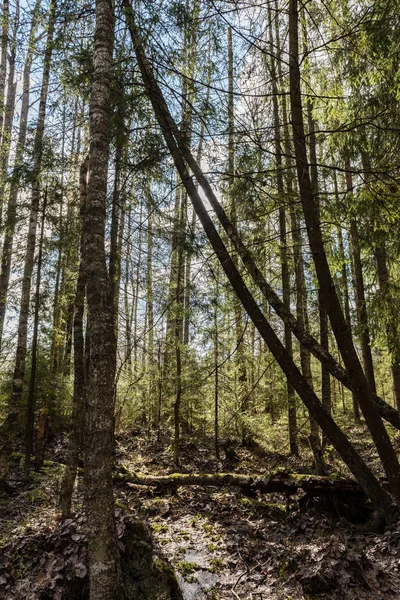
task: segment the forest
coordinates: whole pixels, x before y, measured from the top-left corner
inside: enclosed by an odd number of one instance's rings
[[[400,50],[400,5],[398,0],[118,0],[0,0],[0,600],[265,600],[352,599],[395,600],[400,598]]]

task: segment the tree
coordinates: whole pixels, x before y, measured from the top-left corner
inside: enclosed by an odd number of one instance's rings
[[[90,104],[90,137],[88,177],[84,229],[84,246],[83,251],[87,290],[88,322],[88,368],[86,380],[86,415],[84,457],[85,504],[87,523],[91,600],[119,600],[123,598],[122,579],[115,523],[112,478],[112,455],[114,435],[114,385],[116,362],[116,345],[110,282],[106,266],[105,243],[105,227],[109,141],[109,102],[113,65],[114,23],[114,8],[110,0],[96,0],[96,23],[94,41],[93,80]]]

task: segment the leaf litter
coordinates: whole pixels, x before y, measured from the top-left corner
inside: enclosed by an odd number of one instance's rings
[[[169,560],[174,568],[186,600],[307,600],[313,598],[332,600],[395,600],[400,598],[400,521],[382,534],[369,533],[334,515],[327,515],[316,507],[304,513],[295,502],[289,507],[286,498],[276,494],[247,498],[235,489],[189,487],[180,489],[177,494],[160,493],[148,488],[121,483],[115,488],[118,537],[123,535],[125,518],[139,517],[152,530],[156,554]],[[81,483],[76,487],[73,517],[61,523],[57,509],[57,482],[60,470],[54,462],[34,482],[32,489],[42,489],[42,494],[27,494],[22,479],[22,471],[16,459],[13,474],[16,494],[1,500],[0,534],[1,538],[0,583],[0,600],[60,600],[73,597],[76,591],[87,593],[88,565]],[[120,437],[116,457],[116,466],[153,474],[175,472],[166,440],[158,443],[141,435]],[[209,472],[226,470],[226,465],[213,459],[211,441],[201,451],[191,442],[183,445],[181,472]],[[240,463],[234,467],[237,472],[268,472],[277,456],[256,456],[244,449],[239,449]],[[292,459],[279,455],[279,461],[294,471],[302,467]],[[62,461],[62,447],[58,452]]]

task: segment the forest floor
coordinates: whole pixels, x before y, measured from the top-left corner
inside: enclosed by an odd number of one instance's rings
[[[400,599],[400,521],[382,533],[374,533],[318,506],[300,509],[296,496],[289,503],[283,495],[271,494],[248,498],[237,489],[192,487],[180,488],[175,495],[157,493],[154,489],[119,482],[115,487],[118,534],[122,536],[127,515],[141,519],[153,533],[155,554],[171,563],[179,580],[185,600],[229,600],[372,599]],[[82,505],[82,481],[77,482],[73,517],[61,523],[57,507],[57,493],[64,455],[65,438],[57,438],[48,450],[48,459],[42,473],[33,475],[33,480],[28,486],[23,482],[22,455],[14,454],[11,483],[16,493],[0,501],[0,600],[56,600],[85,597],[79,582],[87,579],[87,562]],[[236,449],[240,459],[235,465],[214,459],[212,440],[197,435],[196,442],[183,441],[181,473],[227,472],[267,474],[277,468],[292,472],[312,473],[311,456],[305,447],[301,458],[289,457],[270,448],[254,453],[245,448]],[[153,438],[138,432],[118,436],[115,467],[153,475],[175,472],[167,437],[158,442]],[[362,427],[352,429],[351,436],[372,467],[376,466],[377,459]],[[332,450],[328,459],[332,471],[347,475]]]

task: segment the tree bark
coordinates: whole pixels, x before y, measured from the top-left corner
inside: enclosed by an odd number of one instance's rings
[[[109,148],[110,90],[113,67],[114,23],[114,8],[111,0],[96,0],[96,21],[94,41],[93,78],[90,105],[90,129],[89,170],[84,227],[84,260],[87,290],[88,320],[88,335],[87,408],[85,431],[84,457],[85,508],[87,521],[90,593],[91,600],[121,600],[124,596],[115,521],[112,477],[114,428],[114,392],[116,361],[116,348],[111,287],[106,265],[105,234],[107,183]]]
[[[66,465],[61,484],[59,504],[64,519],[70,515],[73,490],[78,467],[79,457],[83,447],[83,428],[85,412],[85,349],[83,324],[86,284],[84,257],[84,240],[83,231],[86,207],[87,183],[89,156],[81,165],[80,174],[80,215],[81,227],[80,260],[75,300],[74,329],[74,389],[72,406],[70,431],[68,443]]]
[[[286,222],[286,211],[282,204],[286,201],[285,196],[282,163],[281,130],[280,132],[278,97],[277,76],[275,65],[275,60],[272,47],[273,43],[272,36],[272,20],[271,9],[269,5],[268,15],[269,21],[269,32],[271,40],[271,70],[274,125],[275,150],[276,172],[276,182],[279,199],[281,203],[279,207],[279,226],[282,291],[283,303],[286,311],[290,312],[290,280],[287,239]],[[291,454],[298,455],[297,428],[297,422],[296,399],[293,387],[287,380],[288,411],[289,445]],[[292,333],[287,323],[284,324],[284,333],[285,347],[291,357],[293,357],[293,352]]]
[[[25,364],[27,348],[27,335],[32,273],[33,269],[37,227],[40,199],[40,178],[43,154],[43,144],[47,101],[53,45],[54,30],[56,13],[56,4],[53,0],[50,9],[41,89],[37,123],[34,144],[33,168],[32,177],[33,178],[30,212],[22,287],[18,328],[18,335],[15,365],[13,379],[13,386],[11,402],[13,407],[17,410],[20,403],[22,393],[25,370]]]
[[[360,364],[353,342],[344,317],[331,274],[324,247],[317,206],[313,194],[307,158],[300,85],[301,81],[298,54],[298,11],[297,0],[290,0],[289,21],[290,85],[291,111],[298,179],[301,199],[310,246],[322,295],[334,334],[346,368],[353,381],[358,400],[381,460],[389,482],[390,488],[397,501],[400,502],[400,469],[397,457],[373,399],[373,395]]]
[[[0,479],[6,479],[8,472],[8,462],[13,450],[14,438],[17,431],[18,419],[21,409],[21,399],[23,387],[27,349],[28,320],[30,303],[31,281],[33,269],[40,198],[40,179],[43,151],[43,142],[47,100],[53,44],[54,29],[56,12],[56,3],[52,2],[50,9],[45,53],[37,123],[34,142],[31,203],[22,286],[18,326],[16,356],[13,377],[12,391],[9,403],[9,410],[6,420],[3,425],[2,432],[3,442],[0,447]]]
[[[376,395],[376,387],[372,355],[370,343],[370,334],[369,329],[365,295],[365,291],[360,248],[357,222],[355,217],[350,218],[350,235],[353,275],[358,322],[361,341],[362,356],[365,375],[372,392]],[[344,158],[346,174],[346,187],[347,193],[351,198],[353,194],[353,185],[349,152],[347,146],[344,151]]]
[[[30,98],[30,76],[35,47],[35,38],[38,21],[38,16],[41,0],[37,0],[33,10],[27,53],[24,66],[22,81],[22,92],[19,133],[15,153],[14,164],[5,219],[5,233],[2,252],[0,280],[0,349],[2,342],[8,290],[11,271],[12,251],[15,229],[17,218],[17,201],[25,148]]]
[[[0,147],[2,144],[2,136],[4,117],[5,95],[5,91],[7,68],[8,40],[9,42],[9,22],[10,18],[9,11],[9,0],[3,0],[2,21],[1,46],[0,69]],[[5,174],[0,174],[2,178]],[[0,205],[0,214],[2,208]]]
[[[375,256],[377,267],[377,272],[380,291],[388,306],[388,312],[385,316],[386,322],[386,332],[388,349],[391,359],[391,366],[394,394],[396,409],[400,412],[400,334],[398,322],[398,314],[396,308],[396,300],[392,293],[388,268],[387,266],[386,249],[383,239],[379,246],[375,246]]]
[[[15,70],[17,43],[17,37],[19,24],[20,10],[19,0],[16,3],[13,30],[10,47],[9,67],[7,91],[7,97],[4,109],[4,121],[3,132],[1,140],[0,159],[0,226],[3,226],[3,216],[4,196],[11,144],[12,128],[14,113],[14,108],[16,95],[17,83],[14,79],[15,75]],[[0,128],[0,136],[1,134],[1,126]]]
[[[46,188],[44,195],[42,210],[41,228],[37,264],[36,286],[34,304],[34,323],[32,340],[31,359],[31,372],[30,376],[27,409],[26,437],[25,442],[25,476],[29,480],[31,465],[31,458],[33,443],[34,420],[35,416],[36,400],[37,348],[38,344],[39,324],[40,292],[43,257],[44,232],[48,195],[48,189]]]

